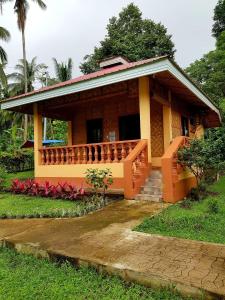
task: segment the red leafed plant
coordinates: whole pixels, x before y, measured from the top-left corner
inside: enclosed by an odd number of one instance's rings
[[[32,196],[38,196],[59,199],[76,200],[81,199],[85,195],[85,191],[83,187],[77,188],[76,186],[66,183],[62,183],[64,184],[59,183],[56,185],[51,184],[47,181],[42,184],[40,184],[34,180],[30,179],[23,181],[21,181],[17,179],[14,179],[11,186],[11,190],[13,193],[20,194],[26,194]]]
[[[21,194],[25,193],[25,183],[17,179],[16,179],[12,181],[11,190],[13,192],[17,194]]]

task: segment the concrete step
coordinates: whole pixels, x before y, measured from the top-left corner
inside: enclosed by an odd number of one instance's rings
[[[135,198],[135,200],[149,201],[152,202],[162,202],[162,197],[158,196],[151,195],[145,194],[138,194]]]
[[[162,188],[158,187],[145,186],[140,190],[143,191],[145,193],[152,193],[157,194],[155,193],[162,194]]]

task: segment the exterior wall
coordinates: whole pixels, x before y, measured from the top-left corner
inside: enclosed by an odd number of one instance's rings
[[[102,164],[98,164],[68,165],[39,165],[35,167],[35,179],[39,182],[48,181],[55,184],[60,182],[61,183],[67,182],[68,183],[72,183],[76,185],[81,185],[84,187],[88,187],[85,181],[85,171],[89,168],[103,168],[101,169],[109,168],[112,172],[113,177],[114,181],[113,186],[112,184],[111,189],[123,189],[124,185],[124,170],[123,163],[117,163],[109,164],[111,163],[106,163]]]
[[[173,139],[178,136],[182,136],[181,117],[183,116],[187,117],[189,120],[189,137],[192,138],[198,138],[203,136],[204,134],[204,128],[202,124],[202,121],[197,112],[192,111],[191,107],[182,103],[181,100],[173,97],[172,100],[171,104],[172,118],[172,137]],[[195,127],[190,124],[190,117],[193,117],[196,121]]]
[[[115,131],[116,140],[119,140],[119,117],[122,116],[130,115],[139,113],[139,106],[138,97],[129,97],[125,95],[99,101],[95,101],[85,104],[79,105],[74,112],[73,127],[73,144],[84,144],[87,142],[86,131],[86,121],[89,120],[101,118],[103,119],[103,141],[109,141],[109,132]]]

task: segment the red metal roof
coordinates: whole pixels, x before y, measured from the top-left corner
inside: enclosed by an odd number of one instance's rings
[[[18,96],[7,99],[8,100],[18,99],[21,98],[35,94],[51,90],[70,85],[80,82],[85,81],[99,77],[101,77],[114,73],[146,64],[159,60],[163,58],[166,58],[168,56],[159,56],[161,57],[157,57],[144,60],[135,62],[128,63],[123,65],[116,66],[109,68],[103,69],[86,75],[82,75],[73,79],[50,86],[44,87],[40,89],[24,94],[22,94]]]

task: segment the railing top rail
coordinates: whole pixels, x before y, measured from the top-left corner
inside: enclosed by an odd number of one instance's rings
[[[177,152],[181,146],[185,144],[185,142],[190,140],[191,139],[185,136],[178,136],[176,137],[175,137],[173,141],[168,148],[162,157],[162,159],[164,159],[173,158],[174,156]]]
[[[74,148],[87,147],[96,146],[111,145],[120,144],[135,143],[135,142],[137,143],[142,140],[126,140],[124,141],[105,142],[100,143],[86,144],[82,144],[67,146],[48,147],[43,147],[38,150],[46,150],[63,149],[69,149]]]
[[[139,140],[138,144],[135,147],[131,153],[126,157],[124,161],[132,161],[136,159],[136,158],[140,153],[147,145],[147,140]]]

